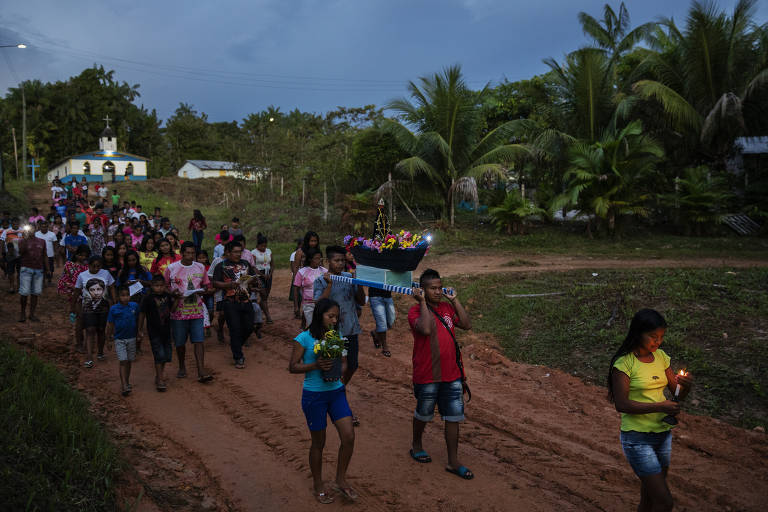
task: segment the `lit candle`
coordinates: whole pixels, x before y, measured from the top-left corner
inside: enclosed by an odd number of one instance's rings
[[[676,399],[679,395],[680,389],[680,385],[681,384],[677,383],[675,391],[675,397]],[[678,375],[683,376],[687,375],[686,374],[684,370],[680,370]]]

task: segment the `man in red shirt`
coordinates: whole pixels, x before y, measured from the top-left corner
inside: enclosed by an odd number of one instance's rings
[[[42,292],[44,275],[48,272],[48,261],[45,240],[36,237],[31,226],[25,226],[23,239],[19,241],[19,257],[20,261],[19,290],[21,309],[19,322],[26,322],[26,315],[27,297],[31,295],[29,319],[34,322],[40,321],[35,315],[38,299]]]
[[[473,473],[458,461],[459,422],[464,420],[463,382],[463,368],[459,366],[460,356],[454,333],[454,326],[467,330],[471,328],[471,319],[459,301],[454,290],[444,294],[439,272],[428,268],[420,277],[420,288],[413,289],[413,295],[418,303],[409,310],[408,319],[414,339],[413,360],[413,371],[414,393],[417,399],[413,422],[413,436],[411,457],[421,463],[431,462],[431,458],[422,448],[422,437],[426,424],[433,419],[436,404],[445,425],[445,434],[449,463],[445,470],[468,480],[474,477]]]

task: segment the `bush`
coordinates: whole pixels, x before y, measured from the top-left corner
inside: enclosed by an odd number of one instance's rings
[[[71,389],[61,374],[52,366],[0,340],[0,460],[0,501],[4,510],[32,510],[81,511],[114,510],[113,480],[117,467],[117,452],[100,424],[93,418],[88,409],[88,403],[81,394]]]

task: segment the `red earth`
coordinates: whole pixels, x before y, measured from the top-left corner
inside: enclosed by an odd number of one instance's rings
[[[399,319],[390,335],[393,357],[385,358],[374,348],[368,335],[361,334],[360,368],[348,389],[348,399],[362,423],[356,430],[356,445],[348,479],[361,496],[355,505],[345,504],[341,497],[324,509],[356,508],[387,511],[419,510],[464,511],[634,510],[639,496],[639,483],[624,458],[619,443],[619,416],[605,398],[605,390],[551,368],[515,363],[504,357],[491,336],[471,331],[460,335],[473,394],[461,432],[460,457],[477,477],[466,482],[442,470],[447,460],[439,418],[426,431],[425,446],[435,461],[420,465],[409,457],[412,412],[411,357],[412,339],[403,314],[413,299],[398,296]],[[137,504],[137,510],[316,510],[308,464],[309,435],[300,406],[302,376],[287,373],[292,341],[299,328],[286,297],[290,276],[283,270],[276,272],[271,303],[275,323],[265,327],[263,340],[252,337],[245,370],[234,369],[229,348],[210,338],[206,342],[206,365],[216,376],[210,385],[175,377],[175,360],[168,370],[168,393],[154,391],[152,355],[147,351],[134,362],[132,396],[121,398],[117,362],[113,352],[91,370],[82,368],[81,356],[74,351],[71,332],[61,300],[52,286],[45,289],[40,308],[41,323],[16,323],[19,308],[15,295],[0,302],[0,313],[6,320],[6,331],[20,346],[55,364],[92,403],[92,412],[105,424],[130,467],[121,477],[118,487],[120,504]],[[764,510],[768,490],[768,438],[762,433],[741,429],[711,418],[682,413],[675,433],[669,481],[679,511]],[[478,272],[546,271],[589,268],[680,266],[765,266],[765,262],[706,260],[609,260],[530,256],[536,267],[507,267],[502,264],[521,255],[501,254],[471,262]],[[428,257],[425,263],[450,276],[466,270],[466,256]],[[325,479],[332,480],[339,440],[331,428],[325,452]],[[367,307],[361,318],[364,334],[374,325]],[[186,366],[194,368],[191,353]]]

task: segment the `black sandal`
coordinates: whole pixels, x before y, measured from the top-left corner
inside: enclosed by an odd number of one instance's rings
[[[386,357],[391,357],[391,352],[388,350],[382,350],[382,355]]]

